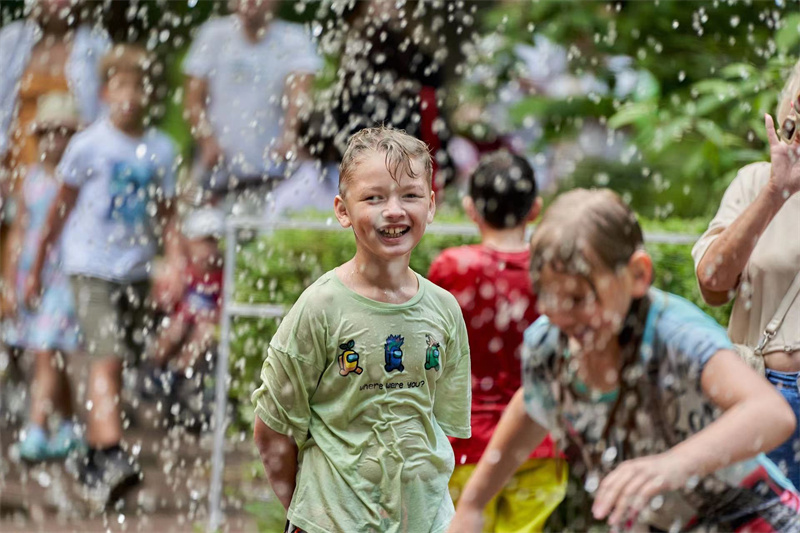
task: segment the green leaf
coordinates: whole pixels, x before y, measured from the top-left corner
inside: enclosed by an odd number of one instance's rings
[[[730,97],[734,96],[738,93],[736,84],[730,82],[725,80],[715,78],[713,79],[708,79],[697,82],[691,88],[701,94],[710,94],[726,96]]]
[[[618,112],[608,119],[608,128],[615,129],[645,120],[656,120],[656,115],[657,107],[655,102],[649,102],[630,103],[623,106]]]
[[[724,78],[731,79],[749,79],[758,75],[758,69],[754,66],[746,63],[738,62],[726,66],[721,69],[720,73]]]
[[[796,50],[792,50],[800,43],[800,13],[794,13],[783,18],[782,23],[782,27],[775,33],[775,43],[779,51],[787,53],[792,53]]]
[[[699,132],[710,141],[720,148],[725,148],[735,146],[742,146],[743,143],[739,137],[725,131],[713,121],[705,119],[699,119],[696,123],[696,127]]]

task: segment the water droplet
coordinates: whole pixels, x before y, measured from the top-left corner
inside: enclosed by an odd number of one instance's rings
[[[650,503],[650,507],[654,510],[658,510],[662,507],[664,503],[664,499],[663,495],[657,495],[652,499]]]
[[[616,459],[618,454],[617,452],[617,448],[612,446],[608,448],[603,452],[602,457],[602,461],[607,464],[612,464]]]
[[[584,488],[588,493],[592,494],[596,491],[599,486],[600,479],[596,472],[592,472],[587,475],[585,483]]]
[[[50,475],[45,471],[41,471],[37,474],[36,478],[39,485],[44,488],[48,488],[52,483],[52,479]]]

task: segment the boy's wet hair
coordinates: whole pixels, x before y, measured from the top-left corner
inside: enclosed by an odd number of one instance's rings
[[[152,58],[144,48],[140,46],[132,44],[116,44],[101,60],[99,66],[99,74],[101,82],[105,86],[114,75],[121,72],[130,72],[138,74],[144,83],[151,74],[152,62]]]
[[[372,152],[385,153],[385,164],[392,178],[397,181],[401,171],[413,178],[424,178],[430,188],[432,184],[432,159],[427,145],[422,141],[400,130],[384,126],[370,128],[365,128],[351,136],[340,165],[339,192],[343,196],[345,185],[352,180],[357,167],[365,155]],[[422,173],[414,170],[413,161],[422,162]]]
[[[643,248],[644,244],[643,234],[635,214],[616,193],[608,189],[591,190],[575,189],[559,196],[546,211],[531,240],[531,273],[535,286],[543,268],[548,265],[556,271],[579,275],[587,279],[591,278],[593,267],[599,266],[614,272],[626,266],[634,252]]]
[[[470,178],[469,194],[480,217],[490,226],[496,229],[512,228],[524,223],[536,199],[538,192],[534,171],[526,159],[505,150],[501,150],[484,156]]]

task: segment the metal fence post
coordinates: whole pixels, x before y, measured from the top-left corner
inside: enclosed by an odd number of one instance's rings
[[[221,335],[216,365],[214,425],[214,434],[212,458],[212,469],[209,490],[209,514],[208,529],[209,533],[216,532],[222,522],[222,511],[221,507],[224,460],[225,433],[227,426],[227,399],[229,372],[229,356],[230,348],[231,316],[229,310],[234,291],[234,277],[237,241],[237,229],[232,220],[228,219],[226,223],[226,241],[223,283],[223,310],[221,318]]]

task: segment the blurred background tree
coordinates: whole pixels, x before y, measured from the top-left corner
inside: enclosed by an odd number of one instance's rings
[[[557,186],[561,190],[578,186],[608,186],[624,194],[640,214],[652,217],[709,217],[715,210],[722,192],[744,164],[766,158],[764,112],[775,113],[777,97],[790,68],[800,55],[800,15],[797,3],[734,1],[724,2],[561,2],[555,1],[499,3],[484,15],[482,35],[492,35],[491,53],[473,53],[469,69],[489,68],[495,75],[461,86],[460,100],[493,103],[503,83],[519,84],[524,72],[517,46],[543,37],[565,49],[570,74],[593,79],[587,91],[562,97],[539,93],[535,87],[508,109],[510,125],[515,128],[528,128],[534,121],[541,127],[541,135],[529,149],[535,153],[554,143],[577,137],[586,121],[594,121],[625,138],[625,148],[617,159],[585,158]],[[492,125],[484,125],[484,134],[491,135]],[[620,76],[620,65],[624,65],[628,77]]]

